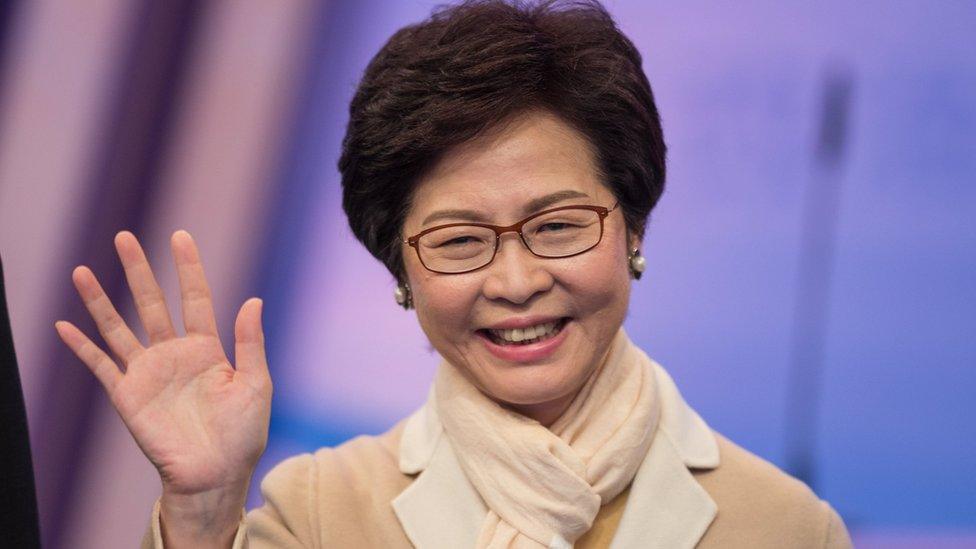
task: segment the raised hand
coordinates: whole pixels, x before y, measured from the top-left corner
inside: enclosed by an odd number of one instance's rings
[[[160,473],[165,496],[188,498],[203,494],[235,493],[234,499],[240,499],[267,441],[272,389],[264,349],[260,300],[252,297],[242,305],[235,322],[235,369],[225,355],[217,333],[211,295],[195,243],[186,231],[177,231],[170,239],[180,282],[185,337],[176,333],[161,291],[140,244],[130,232],[117,233],[115,243],[141,320],[150,342],[143,346],[119,314],[88,267],[78,266],[72,274],[73,282],[117,362],[70,322],[58,321],[55,326],[62,339],[98,379],[138,445]]]

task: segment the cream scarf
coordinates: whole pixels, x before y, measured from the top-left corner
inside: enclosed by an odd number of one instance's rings
[[[436,375],[434,389],[438,415],[465,474],[489,508],[477,541],[477,549],[568,548],[590,528],[601,505],[613,499],[629,485],[648,450],[661,414],[653,366],[649,358],[631,342],[622,329],[615,337],[605,361],[586,383],[564,414],[548,430],[536,421],[506,409],[489,399],[449,364],[442,361]]]

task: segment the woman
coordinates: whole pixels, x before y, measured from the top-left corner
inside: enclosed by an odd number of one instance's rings
[[[275,467],[262,482],[263,507],[241,515],[251,475],[266,442],[271,394],[260,320],[261,300],[245,301],[235,323],[235,367],[223,356],[200,258],[189,234],[177,231],[171,241],[180,279],[186,337],[177,337],[144,254],[131,233],[119,233],[115,242],[150,342],[144,347],[121,319],[88,269],[76,268],[73,280],[122,369],[75,327],[63,321],[56,325],[62,337],[99,379],[137,442],[159,471],[163,486],[145,546],[376,547],[665,547],[849,546],[840,517],[801,484],[713,432],[683,401],[667,373],[631,343],[622,329],[632,281],[645,269],[640,245],[649,213],[663,190],[666,152],[656,107],[637,52],[598,3],[510,5],[493,0],[440,9],[428,21],[399,30],[370,63],[353,102],[341,161],[345,208],[354,234],[398,278],[397,303],[414,310],[426,335],[443,358],[426,405],[387,433],[292,458]]]

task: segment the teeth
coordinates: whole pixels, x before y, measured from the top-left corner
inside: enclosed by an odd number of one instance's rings
[[[516,343],[551,336],[553,334],[558,322],[552,322],[520,329],[489,330],[494,336],[503,341]]]

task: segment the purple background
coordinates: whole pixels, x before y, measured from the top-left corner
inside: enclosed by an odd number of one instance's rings
[[[962,2],[671,3],[610,1],[606,6],[639,48],[659,106],[670,151],[668,187],[650,222],[645,248],[649,270],[636,285],[626,326],[632,338],[671,372],[683,394],[711,426],[762,457],[789,469],[790,434],[799,428],[791,411],[790,375],[797,341],[818,344],[822,376],[807,394],[813,395],[812,480],[817,493],[838,508],[861,547],[953,547],[976,543],[976,275],[976,5]],[[285,456],[386,429],[423,402],[437,359],[412,316],[395,307],[390,275],[352,238],[341,210],[336,164],[350,97],[368,60],[396,28],[427,16],[433,1],[295,3],[218,4],[188,16],[195,38],[178,60],[180,85],[158,115],[173,122],[151,130],[163,136],[137,231],[171,296],[176,295],[165,238],[176,228],[188,228],[198,238],[218,304],[218,318],[228,349],[235,310],[249,294],[263,297],[275,394],[270,444],[256,477]],[[148,3],[101,0],[84,9],[22,2],[7,21],[0,101],[0,238],[39,474],[65,469],[71,491],[38,488],[45,534],[54,546],[90,547],[132,545],[141,532],[159,483],[95,385],[70,385],[87,394],[85,421],[69,422],[79,411],[49,397],[53,380],[84,367],[50,350],[59,345],[50,326],[59,315],[78,314],[68,275],[78,256],[66,234],[90,235],[96,252],[111,245],[88,230],[95,215],[119,220],[117,228],[133,228],[124,214],[105,207],[93,184],[122,84],[132,76],[120,67]],[[828,76],[846,74],[851,86],[843,154],[833,171],[818,170],[815,155]],[[800,291],[812,276],[822,283],[822,337],[805,337]],[[825,261],[804,260],[804,211],[813,212],[813,234],[827,235]],[[84,435],[70,453],[54,444],[66,436],[45,428],[43,418]],[[833,208],[811,207],[830,187],[838,189]],[[95,273],[117,272],[117,265],[105,259]],[[127,305],[124,284],[109,293]],[[149,187],[139,178],[133,192]]]

